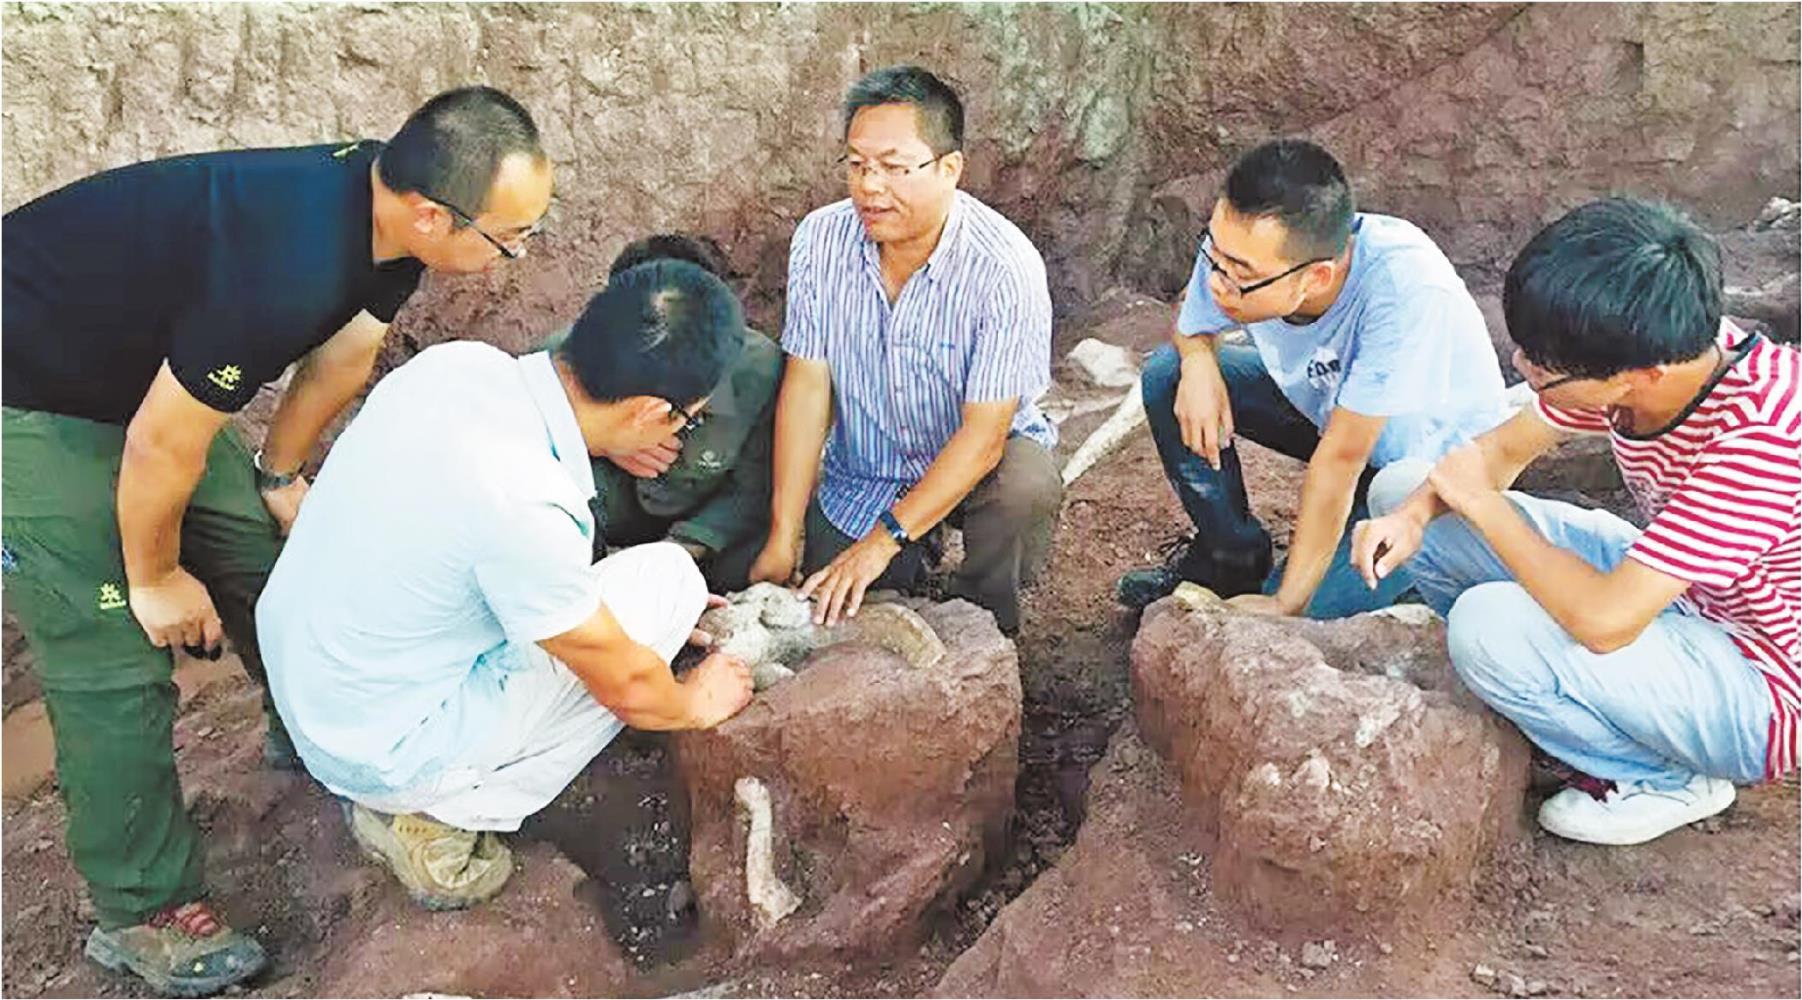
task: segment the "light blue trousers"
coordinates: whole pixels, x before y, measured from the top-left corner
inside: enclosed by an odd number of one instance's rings
[[[1680,787],[1698,773],[1746,784],[1763,781],[1773,699],[1762,674],[1719,625],[1671,606],[1656,617],[1632,643],[1609,654],[1592,653],[1570,636],[1514,578],[1481,535],[1456,514],[1438,517],[1426,528],[1421,549],[1408,564],[1414,586],[1431,607],[1447,617],[1449,655],[1464,684],[1547,753],[1592,776],[1621,782],[1642,781],[1661,789]],[[1510,492],[1507,497],[1545,539],[1607,573],[1617,566],[1641,532],[1610,513]],[[1412,461],[1393,464],[1380,472],[1370,492],[1372,515],[1387,513],[1425,479],[1430,465]]]

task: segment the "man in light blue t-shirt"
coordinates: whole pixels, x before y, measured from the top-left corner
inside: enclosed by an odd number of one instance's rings
[[[1212,213],[1170,345],[1153,356],[1142,375],[1145,406],[1163,466],[1198,533],[1159,567],[1131,571],[1119,582],[1119,597],[1139,608],[1188,580],[1207,586],[1244,609],[1276,614],[1339,617],[1392,603],[1409,584],[1399,573],[1371,592],[1348,563],[1347,519],[1366,517],[1366,491],[1376,469],[1402,458],[1432,459],[1498,424],[1506,415],[1501,374],[1480,311],[1445,256],[1420,229],[1398,218],[1357,213],[1342,170],[1330,153],[1309,141],[1287,139],[1266,143],[1243,155],[1233,167]],[[1286,565],[1273,572],[1271,536],[1249,511],[1234,432],[1308,463]]]

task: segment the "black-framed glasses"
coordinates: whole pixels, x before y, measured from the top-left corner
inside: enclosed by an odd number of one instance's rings
[[[446,209],[488,242],[507,260],[516,260],[523,256],[523,251],[515,251],[482,228],[472,216],[451,203],[429,195],[422,196]],[[536,233],[536,228],[524,232],[518,239],[522,240]]]
[[[673,435],[681,440],[686,441],[688,434],[703,423],[706,415],[705,404],[691,412],[670,402],[671,413],[682,415],[682,423],[674,430]],[[654,477],[656,482],[665,482],[670,469],[666,469]]]
[[[1540,386],[1534,387],[1535,393],[1542,393],[1572,382],[1582,380],[1586,376],[1574,375],[1565,375],[1554,379]]]
[[[840,156],[836,162],[847,170],[848,175],[872,175],[879,176],[887,182],[902,180],[937,162],[956,150],[951,150],[944,154],[939,154],[924,162],[912,166],[858,160],[852,161],[849,153]]]
[[[1319,257],[1301,262],[1276,275],[1247,284],[1241,284],[1226,271],[1221,263],[1216,260],[1209,249],[1214,243],[1211,231],[1204,230],[1199,243],[1199,250],[1202,257],[1206,261],[1212,273],[1217,274],[1235,295],[1242,298],[1265,288],[1314,264],[1330,261],[1333,257]]]
[[[672,433],[679,438],[685,438],[690,431],[701,425],[705,418],[705,407],[700,407],[691,412],[671,403],[669,403],[672,412],[680,414],[683,422]]]
[[[1590,376],[1570,374],[1559,376],[1543,384],[1536,385],[1526,372],[1521,372],[1529,387],[1537,394],[1542,393],[1576,381],[1584,380]],[[1515,366],[1518,371],[1522,367],[1518,362],[1525,361],[1527,365],[1537,370],[1538,366],[1525,356],[1524,352],[1518,347],[1514,349],[1517,362]]]

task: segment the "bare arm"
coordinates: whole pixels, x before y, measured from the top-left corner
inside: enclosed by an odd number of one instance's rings
[[[1351,561],[1371,587],[1417,552],[1426,525],[1449,509],[1431,477],[1391,514],[1355,526]],[[1480,436],[1469,448],[1480,456],[1482,478],[1491,490],[1507,490],[1526,467],[1565,438],[1565,434],[1542,420],[1530,405],[1499,426]]]
[[[1519,583],[1576,641],[1592,652],[1605,655],[1629,644],[1674,600],[1687,590],[1690,583],[1627,558],[1609,573],[1601,571],[1575,553],[1552,544],[1529,523],[1501,492],[1488,491],[1461,503],[1463,516],[1484,537]]]
[[[824,360],[788,358],[775,414],[769,540],[750,572],[751,581],[765,580],[787,584],[799,561],[799,543],[806,511],[816,484],[821,457],[832,418],[832,388],[830,368]]]
[[[1524,407],[1509,420],[1479,437],[1474,443],[1481,453],[1489,483],[1497,490],[1508,490],[1527,466],[1561,442],[1567,435],[1548,424],[1529,406]],[[1413,493],[1395,513],[1406,513],[1423,525],[1448,509],[1429,480]]]
[[[1000,463],[1018,404],[1017,399],[1004,401],[967,403],[961,408],[962,423],[933,461],[919,482],[892,507],[892,512],[911,537],[919,538],[943,520]]]
[[[676,679],[670,667],[655,650],[632,640],[604,604],[587,620],[572,630],[539,642],[541,648],[567,666],[583,682],[593,697],[629,727],[647,730],[705,729],[724,721],[744,706],[752,695],[749,669],[741,660],[715,653],[681,680]]]
[[[1298,615],[1305,609],[1325,575],[1345,529],[1345,523],[1354,502],[1357,485],[1385,425],[1386,418],[1359,414],[1343,408],[1335,408],[1329,417],[1327,426],[1308,464],[1302,489],[1300,509],[1290,544],[1284,576],[1274,598],[1283,614]]]
[[[223,633],[218,616],[203,586],[180,566],[180,535],[185,508],[204,472],[210,444],[228,416],[201,403],[180,384],[165,361],[127,429],[117,489],[117,514],[131,607],[153,644],[216,647]]]
[[[890,511],[911,537],[918,538],[942,520],[1000,463],[1018,401],[1010,400],[968,403],[962,407],[962,423],[930,465],[922,478]],[[834,625],[841,614],[856,615],[866,588],[879,577],[901,548],[880,522],[826,566],[808,578],[801,588],[801,596],[816,598],[815,620]]]
[[[317,444],[321,434],[366,385],[389,326],[363,310],[330,338],[301,359],[294,375],[278,404],[263,446],[264,469],[274,473],[290,473],[300,469]]]
[[[1173,327],[1172,340],[1180,359],[1180,374],[1173,408],[1184,445],[1192,452],[1204,458],[1217,471],[1220,467],[1219,451],[1231,443],[1234,425],[1229,396],[1218,362],[1218,335],[1184,335]]]

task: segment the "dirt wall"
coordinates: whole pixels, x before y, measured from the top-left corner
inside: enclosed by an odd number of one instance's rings
[[[836,104],[847,84],[868,68],[903,60],[927,64],[961,87],[969,106],[970,188],[1015,218],[1046,254],[1060,310],[1069,312],[1117,283],[1169,294],[1187,272],[1197,228],[1221,169],[1236,152],[1276,131],[1316,134],[1340,153],[1366,206],[1416,218],[1473,274],[1489,273],[1539,222],[1584,198],[1618,189],[1672,197],[1720,228],[1748,220],[1769,195],[1798,190],[1798,20],[1793,5],[982,5],[358,5],[4,5],[3,205],[8,208],[94,170],[175,152],[388,135],[420,100],[448,86],[481,80],[511,90],[535,112],[560,173],[555,223],[525,262],[480,279],[430,280],[402,318],[402,346],[465,335],[518,345],[574,314],[618,247],[648,230],[702,230],[724,244],[760,323],[777,319],[789,234],[808,209],[841,195]]]

